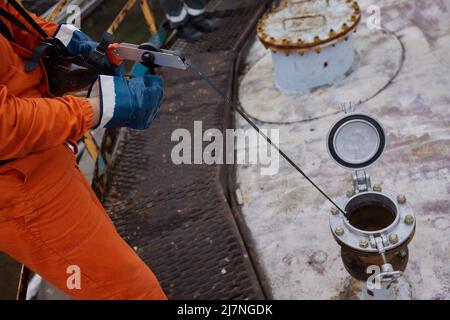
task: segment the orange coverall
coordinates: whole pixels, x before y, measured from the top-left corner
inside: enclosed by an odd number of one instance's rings
[[[93,126],[93,109],[88,99],[70,96],[52,97],[48,91],[47,77],[43,66],[29,74],[24,71],[24,63],[32,56],[30,51],[39,43],[34,37],[4,20],[14,37],[16,43],[11,43],[0,34],[0,160],[18,159],[0,167],[0,250],[24,264],[60,289],[76,299],[166,299],[157,279],[147,266],[117,233],[110,219],[78,168],[74,154],[64,142],[76,141]],[[47,34],[54,35],[58,25],[33,16]],[[18,19],[24,21],[10,5],[0,0],[0,7],[8,11]],[[79,287],[73,282],[74,270],[80,270]]]

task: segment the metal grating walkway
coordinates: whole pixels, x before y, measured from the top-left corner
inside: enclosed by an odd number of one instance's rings
[[[243,34],[248,27],[251,19],[259,10],[258,10],[265,1],[261,0],[243,0],[239,1],[235,0],[227,1],[220,0],[210,2],[209,7],[209,11],[205,14],[212,19],[216,18],[222,20],[222,27],[216,32],[206,35],[204,40],[193,43],[189,43],[181,39],[177,39],[170,47],[181,51],[187,55],[195,54],[201,52],[213,52],[235,50],[239,47]]]
[[[184,128],[193,132],[194,121],[203,121],[203,130],[214,128],[224,130],[231,127],[230,109],[194,73],[171,70],[163,70],[166,92],[161,112],[148,131],[127,130],[118,148],[115,161],[109,176],[108,187],[103,195],[103,201],[119,232],[153,270],[170,299],[263,299],[264,295],[227,200],[228,174],[226,166],[189,165],[175,166],[171,160],[171,151],[176,142],[170,142],[173,129]],[[209,3],[210,8],[216,10],[212,15],[221,17],[223,25],[220,30],[198,43],[188,44],[180,40],[175,40],[171,47],[181,50],[205,71],[224,90],[231,93],[235,76],[233,71],[237,55],[243,44],[255,27],[256,21],[265,9],[265,1],[228,1],[214,0]]]

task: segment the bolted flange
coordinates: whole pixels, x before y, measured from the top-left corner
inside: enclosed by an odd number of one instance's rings
[[[320,53],[322,49],[337,42],[344,40],[350,32],[354,31],[361,20],[361,13],[359,9],[359,5],[353,1],[344,3],[340,0],[326,0],[331,3],[326,10],[322,10],[310,1],[298,1],[298,5],[301,9],[300,12],[288,13],[289,8],[288,1],[282,4],[274,7],[260,19],[257,25],[258,37],[266,46],[271,47],[277,51],[282,49],[296,52],[300,50],[313,51]],[[314,28],[314,24],[307,21],[319,16],[324,17],[326,23],[329,27],[328,31],[324,31],[319,28]],[[289,22],[292,18],[295,21],[305,21],[304,24],[312,29],[303,30],[301,27],[298,31],[294,26],[289,27]],[[280,20],[284,26],[285,32],[279,32],[278,27]],[[305,35],[305,39],[300,42],[295,40],[300,35]]]

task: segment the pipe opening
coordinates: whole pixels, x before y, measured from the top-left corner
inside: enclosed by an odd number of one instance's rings
[[[388,197],[378,194],[363,194],[354,198],[347,204],[346,209],[349,215],[349,222],[351,226],[360,230],[372,232],[382,230],[390,226],[395,220],[398,213],[395,205]]]

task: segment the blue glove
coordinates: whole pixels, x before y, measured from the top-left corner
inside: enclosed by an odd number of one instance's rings
[[[161,77],[154,75],[148,75],[131,79],[127,79],[119,77],[107,76],[101,75],[98,80],[101,111],[101,119],[100,126],[106,128],[123,127],[127,127],[135,129],[147,129],[155,118],[159,109],[163,95],[163,81]],[[89,95],[92,96],[92,89]]]
[[[70,24],[61,24],[58,30],[55,35],[55,37],[62,41],[68,50],[71,55],[82,55],[88,57],[91,51],[95,49],[99,44],[98,42],[94,41],[87,35],[74,26]],[[111,70],[114,75],[118,76],[122,76],[124,72],[123,64],[121,67],[116,67],[111,64],[106,55],[103,62],[105,69]]]

